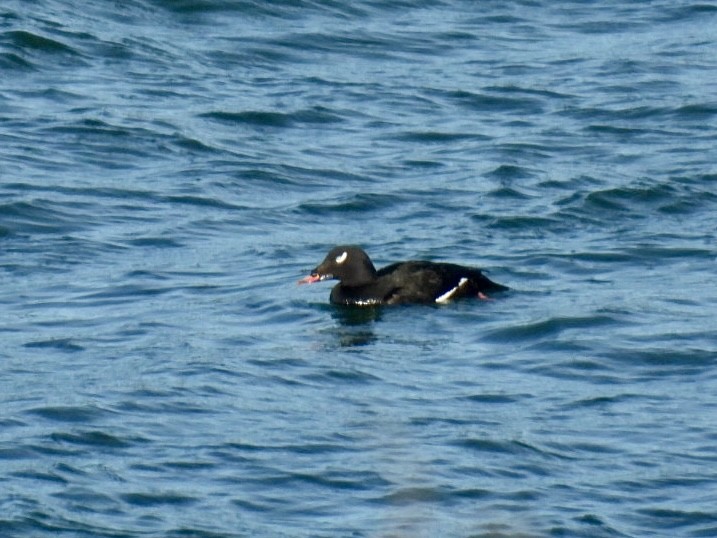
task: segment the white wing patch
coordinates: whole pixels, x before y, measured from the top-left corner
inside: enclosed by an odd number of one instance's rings
[[[460,280],[457,286],[456,286],[450,290],[436,298],[435,301],[437,303],[444,303],[448,302],[459,289],[469,281],[464,277],[460,279]]]
[[[345,250],[342,254],[335,258],[336,263],[341,264],[347,259],[348,255],[348,254]]]

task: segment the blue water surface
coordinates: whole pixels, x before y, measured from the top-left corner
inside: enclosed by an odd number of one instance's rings
[[[280,537],[717,537],[717,158],[717,5],[713,2],[381,1],[236,0],[5,0],[0,7],[0,537],[19,537]],[[344,309],[328,305],[329,285],[295,286],[333,245],[360,243],[379,266],[404,259],[431,259],[479,266],[513,290],[494,300],[380,309]]]

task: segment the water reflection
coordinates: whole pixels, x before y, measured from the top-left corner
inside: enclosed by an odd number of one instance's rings
[[[383,314],[381,307],[366,306],[356,307],[358,306],[333,305],[331,314],[333,319],[342,325],[347,326],[356,326],[365,325],[380,320]]]
[[[365,346],[373,343],[377,340],[373,330],[373,323],[381,319],[382,315],[382,309],[378,307],[366,307],[346,306],[340,305],[332,307],[331,316],[337,322],[336,335],[338,338],[338,342],[341,347],[354,347]]]

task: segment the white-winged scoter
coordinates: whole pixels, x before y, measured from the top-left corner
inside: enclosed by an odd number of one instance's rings
[[[321,263],[309,275],[298,282],[300,284],[312,283],[333,278],[340,281],[331,291],[330,300],[333,304],[353,305],[376,305],[417,303],[421,304],[442,303],[457,299],[469,297],[487,299],[487,293],[509,290],[509,288],[488,279],[479,269],[448,263],[421,261],[409,261],[391,264],[377,271],[365,251],[356,246],[337,246],[332,249]]]

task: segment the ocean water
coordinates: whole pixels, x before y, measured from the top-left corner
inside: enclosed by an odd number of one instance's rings
[[[717,104],[717,3],[709,1],[573,2],[252,0],[4,0],[0,6],[0,537],[24,537],[281,537],[717,537]],[[443,260],[484,267],[491,278],[513,289],[495,300],[381,309],[341,309],[328,304],[330,285],[295,286],[334,244],[364,245],[377,266],[405,259]]]

